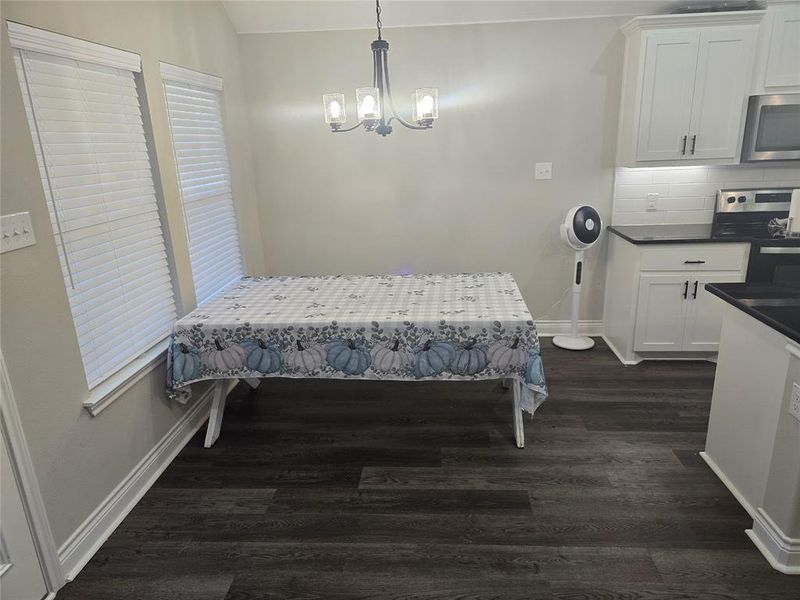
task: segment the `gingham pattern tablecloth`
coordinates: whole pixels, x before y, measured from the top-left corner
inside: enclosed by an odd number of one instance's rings
[[[245,277],[233,283],[175,324],[169,351],[168,388],[172,397],[186,401],[189,383],[211,379],[269,377],[267,376],[404,380],[467,380],[513,378],[523,382],[522,409],[532,413],[547,396],[535,324],[512,275],[505,273],[456,274],[293,277]]]

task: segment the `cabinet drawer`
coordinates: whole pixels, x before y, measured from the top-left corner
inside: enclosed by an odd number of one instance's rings
[[[704,271],[708,270],[723,271],[739,271],[744,269],[749,248],[749,244],[743,243],[718,243],[714,244],[686,244],[663,246],[645,249],[641,255],[641,271]]]

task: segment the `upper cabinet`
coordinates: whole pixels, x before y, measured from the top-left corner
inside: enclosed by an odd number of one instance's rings
[[[774,2],[770,4],[760,27],[758,57],[753,82],[753,94],[793,93],[800,92],[800,0],[790,2]]]
[[[649,166],[683,164],[707,164],[736,162],[740,151],[742,127],[754,55],[756,36],[764,10],[721,13],[637,17],[622,27],[626,37],[625,61],[618,145],[618,163],[627,166]]]

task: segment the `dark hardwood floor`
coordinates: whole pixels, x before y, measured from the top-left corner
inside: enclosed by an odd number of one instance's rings
[[[774,572],[745,535],[752,521],[697,455],[704,445],[714,369],[709,363],[665,362],[622,367],[602,342],[594,352],[578,354],[556,349],[543,339],[543,353],[551,396],[532,420],[525,418],[526,449],[514,448],[509,394],[496,382],[454,383],[402,383],[265,380],[256,394],[241,385],[231,394],[220,438],[212,449],[204,450],[199,432],[72,584],[60,591],[59,600],[129,600],[382,599],[695,600],[799,600],[800,580]]]

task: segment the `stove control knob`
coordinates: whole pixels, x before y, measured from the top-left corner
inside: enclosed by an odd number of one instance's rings
[[[744,196],[739,196],[737,199],[739,203],[744,203],[746,201],[746,197]]]
[[[730,204],[732,204],[736,201],[736,197],[734,196],[730,196],[727,198],[727,202]]]

